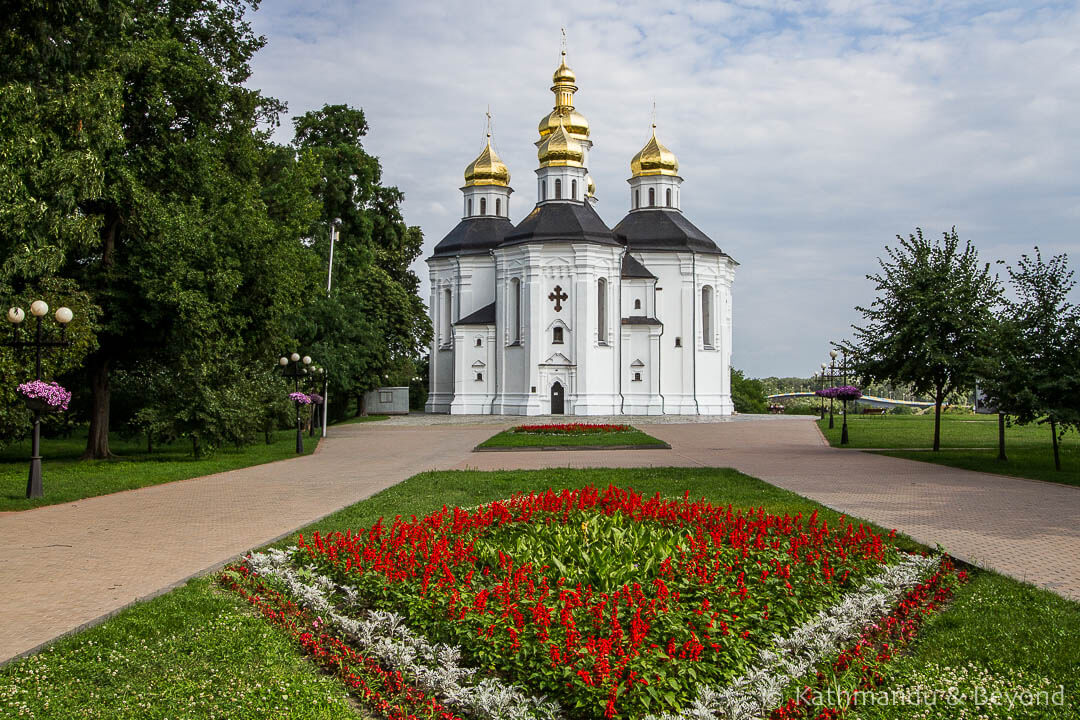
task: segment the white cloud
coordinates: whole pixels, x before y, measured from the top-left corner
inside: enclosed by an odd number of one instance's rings
[[[270,0],[254,16],[255,27],[270,43],[255,59],[252,84],[288,102],[293,115],[334,102],[363,107],[372,128],[365,146],[382,160],[386,181],[404,190],[406,220],[423,228],[429,250],[458,221],[461,172],[482,147],[485,108],[495,113],[497,148],[513,174],[512,218],[519,219],[533,206],[536,124],[552,105],[551,74],[557,63],[560,25],[567,28],[570,64],[578,74],[577,108],[590,120],[595,145],[590,168],[602,200],[597,209],[611,226],[626,213],[628,161],[647,138],[651,104],[656,99],[660,139],[680,156],[685,214],[741,263],[736,282],[735,363],[753,375],[808,374],[857,317],[852,307],[872,300],[872,287],[865,281],[884,245],[918,225],[934,235],[953,226],[975,241],[986,259],[1013,259],[1038,242],[1046,254],[1079,249],[1075,222],[1080,211],[1080,15],[1074,6],[1054,4],[1028,9],[972,3],[760,2],[594,2],[564,15],[526,3],[387,2],[294,4]]]

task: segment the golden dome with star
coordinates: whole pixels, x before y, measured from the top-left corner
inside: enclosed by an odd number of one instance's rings
[[[633,177],[657,175],[677,176],[679,167],[678,161],[674,153],[660,143],[656,137],[656,125],[653,124],[651,137],[644,147],[633,157],[630,164]]]
[[[477,158],[465,168],[465,186],[481,186],[486,185],[509,186],[510,174],[508,168],[501,160],[492,146],[491,134],[487,133],[487,145]]]

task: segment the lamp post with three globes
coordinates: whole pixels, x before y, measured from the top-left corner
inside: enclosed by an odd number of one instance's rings
[[[12,326],[12,340],[2,344],[16,349],[35,348],[35,380],[41,381],[42,350],[46,348],[62,348],[72,344],[65,336],[66,328],[73,318],[73,312],[67,307],[59,307],[53,316],[60,327],[59,340],[51,340],[43,337],[43,318],[49,311],[49,305],[41,299],[31,302],[30,312],[37,320],[33,340],[20,340],[18,330],[25,317],[24,311],[19,307],[11,307],[7,313],[7,318]],[[26,494],[26,498],[41,498],[43,494],[40,447],[40,430],[41,408],[34,408],[33,415],[32,452]]]
[[[278,362],[282,369],[283,377],[294,380],[294,392],[299,392],[300,379],[308,375],[308,368],[312,361],[310,356],[302,356],[295,352],[288,356],[282,356]],[[297,454],[302,454],[304,450],[303,445],[302,426],[300,406],[301,402],[296,401],[296,450]]]

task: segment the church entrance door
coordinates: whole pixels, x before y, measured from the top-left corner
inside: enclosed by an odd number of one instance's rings
[[[551,389],[551,414],[565,414],[564,399],[564,387],[556,380]]]

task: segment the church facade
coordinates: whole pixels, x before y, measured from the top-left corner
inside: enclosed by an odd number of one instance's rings
[[[730,392],[732,287],[736,262],[681,213],[681,179],[677,157],[657,140],[656,131],[631,161],[629,213],[610,229],[595,211],[595,189],[587,168],[591,142],[588,121],[573,107],[576,77],[566,63],[565,51],[554,78],[555,107],[539,124],[536,206],[518,225],[510,222],[511,175],[494,150],[489,132],[486,148],[465,170],[463,217],[428,257],[434,337],[430,353],[430,390],[425,410],[436,413],[532,415],[730,414],[733,409]]]

